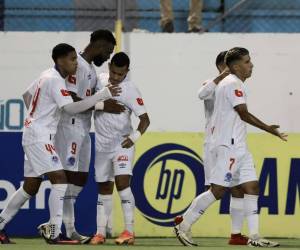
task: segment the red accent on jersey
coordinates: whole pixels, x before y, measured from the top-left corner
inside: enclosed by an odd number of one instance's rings
[[[237,90],[236,88],[235,93],[235,95],[238,97],[243,97],[243,92],[241,90]]]
[[[31,118],[32,117],[37,105],[38,100],[40,93],[40,89],[39,87],[36,91],[32,100],[32,109],[30,113]]]
[[[69,90],[61,89],[61,94],[64,96],[70,96],[70,93],[67,91]]]
[[[117,161],[128,161],[128,156],[126,155],[122,155],[118,157]]]
[[[86,96],[91,96],[91,89],[87,89],[86,94]]]
[[[76,85],[76,76],[74,75],[69,75],[68,78],[68,82],[72,84]]]
[[[138,104],[142,106],[143,105],[144,105],[143,99],[142,98],[138,98],[136,99]]]

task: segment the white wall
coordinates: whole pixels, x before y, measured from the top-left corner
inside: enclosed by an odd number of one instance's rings
[[[300,49],[300,34],[220,34],[216,33],[199,35],[195,34],[163,34],[141,33],[129,33],[124,35],[124,50],[128,52],[132,61],[130,76],[142,92],[152,121],[150,129],[154,131],[203,131],[204,121],[203,105],[197,98],[197,91],[204,80],[216,76],[217,72],[214,63],[216,55],[221,51],[237,46],[243,46],[249,48],[254,66],[253,77],[246,81],[249,91],[249,110],[268,123],[280,124],[284,131],[293,132],[300,132],[300,119],[298,113],[300,109],[300,88],[298,80]],[[18,98],[33,79],[37,77],[40,72],[52,65],[50,54],[53,46],[61,42],[70,43],[81,51],[89,41],[89,32],[9,32],[0,34],[0,84],[1,88],[0,99]],[[107,66],[103,66],[101,71],[105,70]]]

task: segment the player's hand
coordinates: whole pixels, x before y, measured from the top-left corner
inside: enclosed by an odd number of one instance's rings
[[[224,78],[230,74],[231,73],[229,68],[227,67],[221,72],[220,76],[221,74],[223,78],[224,76]]]
[[[130,138],[129,137],[125,137],[127,138],[121,143],[122,148],[129,148],[133,146],[134,144]]]
[[[279,137],[281,140],[286,141],[287,141],[287,139],[288,135],[284,133],[282,133],[277,129],[281,126],[277,125],[270,125],[269,128],[270,128],[270,132],[274,135]]]
[[[125,106],[121,104],[117,101],[113,99],[109,99],[104,101],[104,106],[103,111],[108,113],[119,114],[125,111]]]
[[[111,85],[111,84],[107,86],[112,96],[119,96],[122,91],[121,87],[118,85]]]
[[[214,80],[215,84],[219,84],[220,80],[221,81],[227,76],[231,73],[228,67],[226,67]]]

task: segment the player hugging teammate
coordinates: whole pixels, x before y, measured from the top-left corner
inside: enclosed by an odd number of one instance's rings
[[[15,215],[25,202],[37,193],[44,176],[48,178],[52,184],[49,199],[49,207],[50,217],[48,222],[41,224],[38,228],[47,243],[52,244],[84,244],[90,241],[91,237],[80,235],[75,228],[75,221],[74,204],[87,180],[90,162],[91,144],[89,135],[91,124],[92,110],[95,110],[95,119],[99,121],[97,126],[101,127],[110,123],[119,122],[114,130],[105,131],[118,136],[102,142],[111,144],[113,151],[98,150],[105,153],[105,158],[99,158],[96,170],[96,181],[100,182],[101,177],[104,182],[108,181],[110,185],[111,177],[115,177],[117,188],[121,198],[125,223],[125,230],[116,240],[116,244],[133,244],[134,240],[133,224],[134,198],[130,189],[131,167],[134,155],[134,144],[146,130],[150,123],[140,92],[126,77],[129,67],[129,57],[124,53],[119,53],[114,56],[110,64],[109,77],[100,83],[94,66],[100,66],[110,58],[116,44],[115,38],[109,30],[97,30],[91,34],[90,41],[82,53],[77,53],[71,45],[65,44],[57,44],[52,51],[52,56],[55,66],[45,71],[32,83],[23,96],[28,112],[24,125],[22,144],[25,153],[24,168],[24,183],[10,198],[7,205],[0,214],[0,241],[4,244],[12,243],[4,230],[5,226]],[[109,216],[103,216],[103,210],[106,215],[110,200],[106,199],[102,208],[99,203],[103,198],[102,192],[108,191],[99,184],[99,191],[97,214],[97,224],[106,222],[105,227],[109,226]],[[131,127],[130,116],[133,111],[140,119],[140,123],[136,131]],[[107,169],[99,166],[104,164],[108,167],[111,163],[115,170],[108,174]],[[97,233],[92,240],[92,244],[103,244],[97,240],[99,233],[97,228]],[[66,235],[61,234],[61,226],[63,222],[66,229]],[[125,162],[126,168],[119,169]],[[103,143],[97,139],[97,145]],[[122,89],[126,90],[121,96]],[[102,119],[105,124],[101,124]]]

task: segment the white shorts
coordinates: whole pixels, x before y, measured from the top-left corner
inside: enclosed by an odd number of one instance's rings
[[[56,133],[55,138],[55,145],[58,153],[62,162],[64,169],[68,171],[81,172],[88,172],[89,170],[91,151],[91,140],[89,134],[84,131],[84,130],[77,127],[71,124],[67,125],[64,124],[63,126],[59,126]]]
[[[43,143],[41,142],[30,145],[23,146],[25,154],[24,161],[24,177],[37,177],[41,176],[46,173],[64,169],[63,168],[61,162],[58,155],[55,150],[54,146],[50,140],[48,143]]]
[[[119,148],[113,152],[96,152],[95,159],[95,178],[96,182],[101,182],[114,181],[114,177],[120,175],[132,175],[132,166],[134,158],[135,149],[133,145],[131,148],[127,149],[123,148]]]
[[[213,167],[211,173],[210,183],[211,183],[226,187],[231,187],[239,185],[248,182],[253,181],[257,181],[257,177],[253,160],[251,153],[244,147],[239,148],[235,146],[218,146],[212,150],[213,162]]]
[[[210,184],[210,179],[211,173],[213,166],[213,155],[211,151],[210,150],[210,144],[208,143],[206,143],[204,144],[203,157],[204,172],[205,176],[205,186],[209,186]]]

